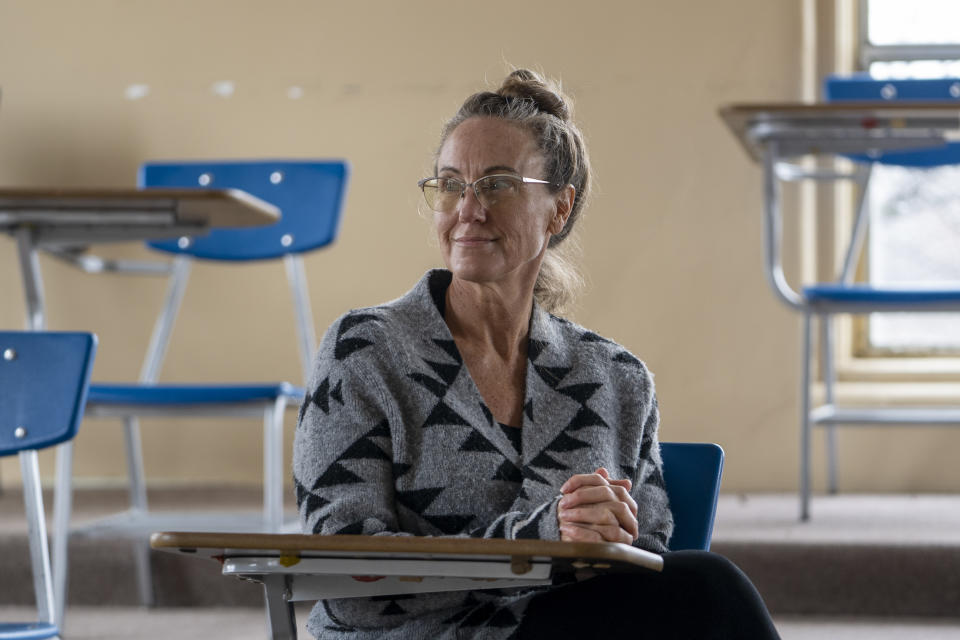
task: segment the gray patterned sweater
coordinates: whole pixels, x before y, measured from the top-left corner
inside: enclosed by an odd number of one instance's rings
[[[604,465],[615,476],[632,478],[641,534],[635,545],[656,552],[664,552],[673,524],[663,484],[657,439],[658,413],[651,375],[642,362],[615,343],[535,306],[530,327],[523,425],[519,428],[497,424],[467,370],[444,320],[445,294],[452,275],[446,270],[431,271],[406,295],[384,305],[348,312],[329,328],[320,346],[295,435],[294,476],[302,528],[307,533],[559,539],[557,508],[560,486],[574,473],[589,473]],[[310,615],[308,630],[318,638],[362,640],[377,638],[509,638],[536,590],[514,589],[329,600],[319,602]]]

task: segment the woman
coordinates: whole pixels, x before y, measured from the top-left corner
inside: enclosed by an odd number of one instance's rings
[[[588,193],[590,170],[586,150],[563,97],[536,74],[520,69],[510,74],[498,91],[471,95],[443,131],[433,176],[420,181],[447,269],[430,271],[407,295],[381,306],[349,312],[332,325],[322,343],[296,433],[294,470],[303,530],[320,534],[435,535],[622,542],[665,553],[673,523],[662,481],[657,434],[659,419],[652,378],[643,363],[621,346],[550,313],[568,300],[575,275],[555,251],[574,227]],[[575,637],[598,631],[650,630],[651,637],[697,637],[694,610],[709,614],[707,629],[720,628],[725,635],[744,624],[749,637],[777,637],[759,597],[737,568],[708,553],[668,553],[664,574],[610,576],[556,588],[464,592],[323,601],[315,607],[307,627],[318,638],[500,638]]]

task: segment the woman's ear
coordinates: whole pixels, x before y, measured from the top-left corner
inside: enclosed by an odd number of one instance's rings
[[[562,231],[569,217],[573,207],[576,191],[573,185],[567,184],[561,191],[557,193],[556,208],[555,214],[550,223],[549,230],[552,235],[557,235]]]

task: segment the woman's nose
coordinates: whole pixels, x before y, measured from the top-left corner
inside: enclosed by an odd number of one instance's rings
[[[460,222],[481,222],[485,221],[486,215],[486,211],[481,204],[473,188],[469,186],[461,197],[458,208],[458,214]]]

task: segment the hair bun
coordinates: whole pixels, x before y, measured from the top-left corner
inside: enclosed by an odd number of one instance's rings
[[[505,98],[529,100],[535,104],[539,111],[552,115],[565,122],[571,119],[571,111],[558,85],[552,81],[545,79],[535,72],[527,69],[517,69],[507,76],[497,93]]]

